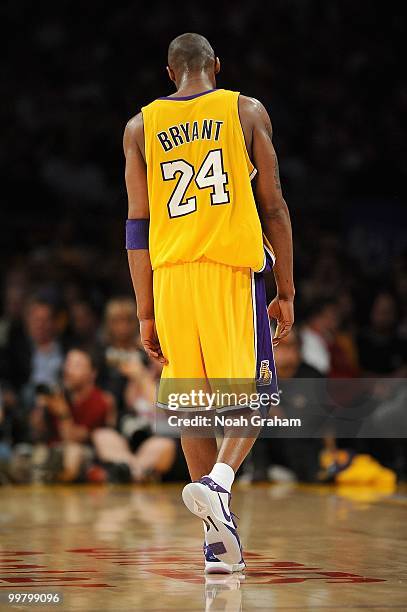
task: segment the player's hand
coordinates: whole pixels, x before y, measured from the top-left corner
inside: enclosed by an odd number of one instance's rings
[[[168,360],[163,356],[158,337],[155,323],[155,319],[144,319],[140,321],[140,332],[141,340],[143,347],[150,358],[158,362],[163,365],[168,364]]]
[[[280,340],[289,334],[290,331],[294,322],[294,312],[293,299],[283,299],[276,296],[269,305],[268,310],[269,317],[277,320],[277,325],[275,334],[273,340],[273,345],[277,346]]]

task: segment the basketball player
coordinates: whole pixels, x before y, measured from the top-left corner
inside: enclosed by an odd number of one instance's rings
[[[278,294],[268,307],[268,315],[277,320],[274,344],[289,333],[293,322],[294,288],[292,266],[292,240],[289,213],[281,191],[277,158],[272,142],[272,127],[268,114],[260,102],[235,92],[216,88],[216,76],[220,70],[220,62],[208,41],[201,35],[188,33],[177,37],[169,46],[167,72],[176,87],[176,93],[153,101],[127,123],[124,138],[128,203],[128,220],[126,224],[126,245],[133,284],[136,295],[142,343],[149,356],[163,365],[162,379],[257,379],[261,376],[276,382],[270,330],[262,271],[272,264]],[[205,522],[205,571],[231,573],[245,567],[235,522],[229,508],[231,487],[237,470],[253,445],[256,435],[232,437],[226,433],[218,451],[215,438],[197,438],[182,436],[182,446],[193,482],[184,488],[183,499],[189,509]]]

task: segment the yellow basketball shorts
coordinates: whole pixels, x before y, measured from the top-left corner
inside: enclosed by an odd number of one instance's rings
[[[271,385],[276,391],[276,377],[263,273],[254,273],[248,268],[232,267],[207,260],[163,266],[154,271],[154,297],[156,325],[162,352],[169,362],[162,370],[162,383],[165,379],[224,380],[252,380],[264,385]],[[159,406],[165,407],[165,399],[159,391]]]

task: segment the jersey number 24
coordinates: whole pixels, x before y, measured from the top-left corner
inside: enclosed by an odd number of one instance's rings
[[[228,181],[227,173],[224,171],[222,149],[216,149],[208,152],[198,171],[195,174],[195,168],[185,160],[181,159],[161,163],[162,176],[165,181],[174,180],[179,173],[178,181],[172,193],[167,205],[170,218],[184,216],[192,213],[197,210],[197,198],[193,196],[185,198],[186,193],[193,179],[199,189],[204,189],[211,188],[211,205],[218,205],[230,203],[229,192],[226,188]]]

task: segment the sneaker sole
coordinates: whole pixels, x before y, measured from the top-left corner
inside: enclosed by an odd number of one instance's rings
[[[183,488],[182,495],[183,501],[189,510],[198,517],[204,520],[210,514],[212,519],[220,520],[216,515],[207,491],[207,487],[199,483],[190,483]]]
[[[218,562],[205,562],[205,574],[231,574],[237,572],[243,571],[245,567],[245,563],[233,564],[228,564],[220,561]]]

